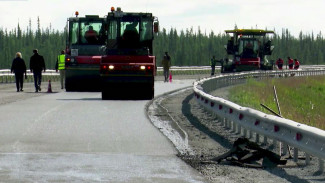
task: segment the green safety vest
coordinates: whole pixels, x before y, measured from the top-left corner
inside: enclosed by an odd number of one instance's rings
[[[58,70],[64,70],[65,68],[65,56],[66,55],[62,54],[58,56]]]
[[[210,65],[213,66],[217,65],[216,64],[216,59],[213,59],[213,57],[210,61]]]

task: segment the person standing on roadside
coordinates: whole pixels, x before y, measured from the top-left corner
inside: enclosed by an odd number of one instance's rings
[[[34,49],[33,52],[33,56],[31,56],[30,61],[30,70],[33,74],[34,78],[35,92],[41,91],[41,87],[42,73],[42,69],[45,73],[46,69],[45,66],[45,62],[43,56],[39,55],[37,49]]]
[[[215,73],[215,68],[217,60],[216,61],[215,56],[213,56],[210,61],[211,69],[211,75],[212,77]]]
[[[277,59],[276,64],[279,70],[282,70],[284,61],[280,58],[278,58],[278,61]]]
[[[163,57],[162,63],[164,75],[165,82],[168,82],[169,76],[169,69],[171,65],[170,56],[169,57],[168,52],[165,52],[164,59]]]
[[[22,58],[22,56],[20,52],[17,52],[16,54],[16,58],[13,60],[11,68],[11,73],[15,72],[15,78],[16,82],[17,92],[22,91],[23,91],[23,83],[24,75],[25,73],[25,78],[27,78],[26,67],[25,61]]]
[[[290,70],[293,69],[294,61],[292,58],[288,57],[288,65]]]
[[[300,63],[297,59],[294,59],[294,69],[297,70],[299,69]]]
[[[61,89],[64,89],[65,71],[65,52],[66,51],[62,50],[60,55],[58,55],[56,64],[55,68],[57,73],[59,69],[60,72],[60,75]]]

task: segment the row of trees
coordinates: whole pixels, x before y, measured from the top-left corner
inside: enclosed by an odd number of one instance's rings
[[[183,66],[195,66],[208,65],[210,58],[214,55],[218,58],[224,58],[226,54],[224,47],[230,37],[222,32],[217,34],[212,31],[208,33],[201,31],[199,27],[196,32],[192,28],[179,31],[173,28],[168,31],[164,28],[155,36],[154,47],[154,53],[157,57],[159,66],[165,51],[168,51],[172,58],[172,65]],[[32,54],[32,50],[36,48],[39,50],[40,54],[44,56],[47,68],[54,68],[57,56],[61,50],[65,48],[66,32],[52,29],[51,27],[41,29],[38,18],[38,23],[37,30],[33,31],[30,23],[26,30],[22,30],[18,24],[17,29],[9,30],[0,28],[0,69],[9,69],[17,51],[21,52],[26,63],[29,67],[29,59]],[[325,64],[324,57],[325,59],[325,41],[320,31],[316,36],[313,34],[306,34],[300,33],[299,37],[295,37],[290,34],[289,30],[283,28],[282,32],[275,35],[271,39],[275,47],[274,54],[268,58],[275,61],[278,57],[285,58],[289,56],[296,58],[303,64]]]
[[[7,69],[11,67],[12,61],[15,57],[16,52],[21,52],[24,59],[29,69],[29,59],[33,54],[33,49],[38,49],[40,54],[44,57],[46,63],[46,67],[51,69],[55,67],[57,56],[61,50],[65,48],[66,33],[65,32],[52,29],[51,26],[41,30],[40,24],[38,18],[37,30],[33,31],[31,28],[31,20],[28,27],[24,31],[20,28],[19,23],[16,29],[10,30],[0,28],[0,69]]]
[[[215,55],[217,59],[225,58],[226,52],[224,47],[229,39],[229,36],[223,33],[215,34],[212,30],[209,34],[202,33],[199,28],[196,34],[191,27],[189,30],[177,32],[176,29],[171,29],[168,33],[164,28],[156,38],[155,49],[158,59],[162,59],[163,51],[169,51],[170,55],[172,56],[174,65],[208,65],[212,56]],[[270,39],[275,47],[271,56],[267,56],[269,60],[277,60],[279,57],[285,60],[289,56],[292,58],[297,58],[301,63],[306,65],[315,64],[325,64],[325,51],[325,41],[320,31],[315,37],[314,33],[310,34],[305,34],[301,31],[298,38],[293,36],[288,29],[283,29],[281,33],[276,33],[275,35],[270,37]]]

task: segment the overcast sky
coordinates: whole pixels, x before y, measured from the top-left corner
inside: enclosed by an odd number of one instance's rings
[[[194,31],[200,27],[201,31],[220,33],[227,29],[233,29],[235,24],[240,28],[258,28],[272,30],[276,30],[279,34],[283,28],[288,28],[292,34],[297,35],[301,30],[305,33],[311,33],[312,31],[316,34],[321,31],[323,35],[325,31],[325,0],[150,0],[50,0],[0,0],[0,28],[6,28],[10,30],[17,27],[18,22],[23,30],[26,30],[30,18],[35,29],[38,15],[39,16],[41,26],[45,28],[51,25],[55,30],[63,30],[68,17],[74,16],[74,11],[79,11],[79,16],[83,16],[87,14],[105,16],[112,6],[121,7],[124,12],[151,12],[159,18],[160,26],[167,29],[174,28],[178,30],[185,30],[193,27]]]

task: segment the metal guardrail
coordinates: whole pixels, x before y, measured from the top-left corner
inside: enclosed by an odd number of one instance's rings
[[[197,102],[207,110],[215,114],[219,117],[226,127],[231,128],[239,133],[243,131],[243,135],[251,137],[253,133],[256,133],[256,142],[260,142],[260,135],[264,135],[264,141],[266,144],[268,138],[274,139],[274,145],[278,141],[280,141],[280,154],[283,146],[289,145],[294,147],[294,161],[298,161],[298,149],[306,153],[306,164],[309,164],[310,159],[310,155],[314,156],[319,158],[319,165],[320,171],[324,171],[325,147],[325,131],[290,120],[267,114],[261,112],[250,108],[240,106],[230,101],[211,95],[208,93],[220,87],[233,84],[250,78],[286,77],[291,76],[304,76],[325,75],[325,69],[318,70],[285,71],[264,71],[244,73],[228,74],[203,79],[194,83],[193,88]],[[286,153],[286,148],[283,148],[283,152]]]
[[[211,66],[171,66],[170,70],[173,71],[177,71],[194,70],[211,70]],[[303,65],[300,67],[304,70],[309,70],[313,69],[311,70],[320,69],[325,69],[325,65]],[[157,67],[158,72],[159,71],[163,71],[163,67]],[[215,68],[216,70],[220,70],[221,68],[221,66],[216,66]]]
[[[211,67],[209,66],[173,66],[170,68],[170,72],[174,75],[196,75],[203,74],[210,75],[211,71]],[[163,75],[163,68],[161,67],[157,67],[157,75]],[[220,70],[221,67],[220,66],[216,66],[216,70]]]
[[[192,70],[211,70],[211,67],[209,66],[171,66],[170,69],[172,71],[177,71]],[[163,71],[163,67],[157,67],[158,72],[159,71]],[[220,69],[221,68],[220,66],[216,66],[216,69]]]

